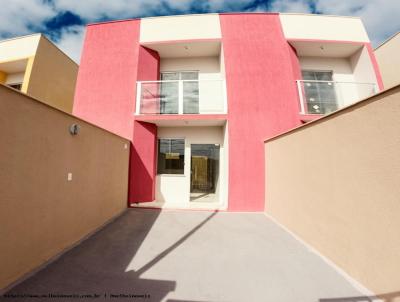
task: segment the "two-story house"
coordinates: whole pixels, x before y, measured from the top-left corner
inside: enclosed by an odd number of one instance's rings
[[[224,209],[232,211],[261,211],[264,207],[264,193],[268,188],[268,178],[264,172],[264,140],[380,91],[383,85],[369,39],[361,20],[357,18],[316,15],[266,13],[234,13],[159,17],[90,24],[87,28],[77,83],[73,112],[77,116],[131,140],[130,180],[128,201],[130,205],[179,208]]]

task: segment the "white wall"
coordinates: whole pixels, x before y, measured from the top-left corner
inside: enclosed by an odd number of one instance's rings
[[[376,91],[379,89],[375,72],[374,68],[372,64],[370,56],[366,47],[364,47],[361,49],[350,58],[350,60],[354,74],[354,81],[361,83],[371,83],[375,84]],[[362,85],[360,83],[358,90],[360,98],[365,98],[369,96],[368,93],[375,88],[370,85],[366,84]]]
[[[34,35],[11,39],[0,42],[0,62],[8,61],[16,59],[26,58],[35,55],[38,45],[40,38],[40,34],[36,34]]]
[[[171,41],[184,40],[207,39],[217,39],[221,38],[221,34],[220,23],[218,14],[206,14],[202,15],[193,15],[173,16],[146,18],[141,19],[140,32],[140,42],[148,42]]]
[[[160,61],[160,72],[169,71],[199,71],[199,106],[200,113],[223,113],[225,98],[224,93],[225,83],[219,80],[225,78],[221,75],[220,58],[216,56],[214,57],[200,57],[178,58],[162,58]]]
[[[218,195],[220,204],[226,204],[225,195],[226,197],[226,177],[225,172],[227,163],[225,157],[226,152],[224,143],[227,141],[224,138],[223,127],[191,127],[159,127],[157,131],[158,138],[185,138],[185,162],[184,175],[157,175],[156,180],[156,201],[165,203],[166,206],[183,207],[188,207],[190,202],[190,166],[191,144],[220,144],[220,158],[219,181],[219,192],[215,192]]]
[[[301,69],[304,70],[314,70],[329,71],[333,71],[333,81],[342,82],[353,82],[355,81],[351,64],[349,60],[345,58],[336,58],[314,57],[301,57],[299,58]],[[350,84],[338,83],[338,89],[340,89],[340,93],[337,93],[338,101],[340,106],[345,106],[351,104],[351,101],[358,98],[358,94],[356,85]]]
[[[375,54],[381,73],[385,89],[391,87],[400,83],[400,77],[399,73],[400,67],[400,57],[399,53],[400,49],[400,32],[399,32],[381,45],[375,49]]]
[[[287,39],[306,39],[329,40],[344,41],[365,42],[369,42],[369,39],[361,19],[352,17],[327,16],[300,14],[280,14],[280,18],[284,34]]]
[[[7,74],[6,81],[5,79],[5,84],[16,84],[23,83],[25,72],[21,72],[17,73]]]

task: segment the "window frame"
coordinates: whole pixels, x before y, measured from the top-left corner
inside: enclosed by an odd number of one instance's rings
[[[185,177],[186,175],[185,171],[186,151],[186,138],[184,137],[157,137],[157,149],[156,168],[156,175],[159,176],[166,176],[181,177]],[[184,144],[183,153],[183,173],[159,173],[159,164],[160,144],[160,140],[183,140]]]

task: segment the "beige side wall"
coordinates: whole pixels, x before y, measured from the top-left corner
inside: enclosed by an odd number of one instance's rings
[[[368,36],[360,18],[335,16],[299,14],[280,14],[280,18],[284,34],[287,39],[305,39],[328,40],[341,41],[364,42],[369,42]]]
[[[0,159],[0,290],[73,244],[103,224],[126,208],[129,149],[128,141],[32,99],[0,84],[0,136],[1,140]],[[77,122],[81,127],[79,134],[75,136],[69,135],[69,126]],[[72,173],[72,181],[67,181],[67,173]]]
[[[399,57],[400,49],[400,32],[398,34],[375,50],[375,55],[379,65],[381,73],[383,79],[384,87],[387,88],[391,87],[400,83],[400,55]]]
[[[266,212],[343,269],[362,284],[376,293],[398,291],[400,287],[400,185],[400,159],[399,155],[400,145],[400,86],[374,97],[269,141],[265,143],[266,169]]]
[[[29,80],[27,93],[40,100],[63,111],[70,113],[72,112],[73,102],[75,88],[78,69],[78,65],[62,52],[53,44],[44,37],[42,36],[40,40],[37,52],[33,64]]]

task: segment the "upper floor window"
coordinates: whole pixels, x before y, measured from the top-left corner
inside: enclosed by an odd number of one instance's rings
[[[308,113],[313,114],[324,114],[332,112],[337,110],[338,106],[337,102],[335,85],[333,81],[333,71],[323,71],[303,70],[302,74],[304,85],[304,91],[306,99],[306,104]]]
[[[184,114],[199,114],[199,75],[198,71],[178,71],[176,72],[162,72],[161,77],[160,110],[160,114],[176,114],[179,112],[179,108],[180,82],[182,86],[183,110]]]

